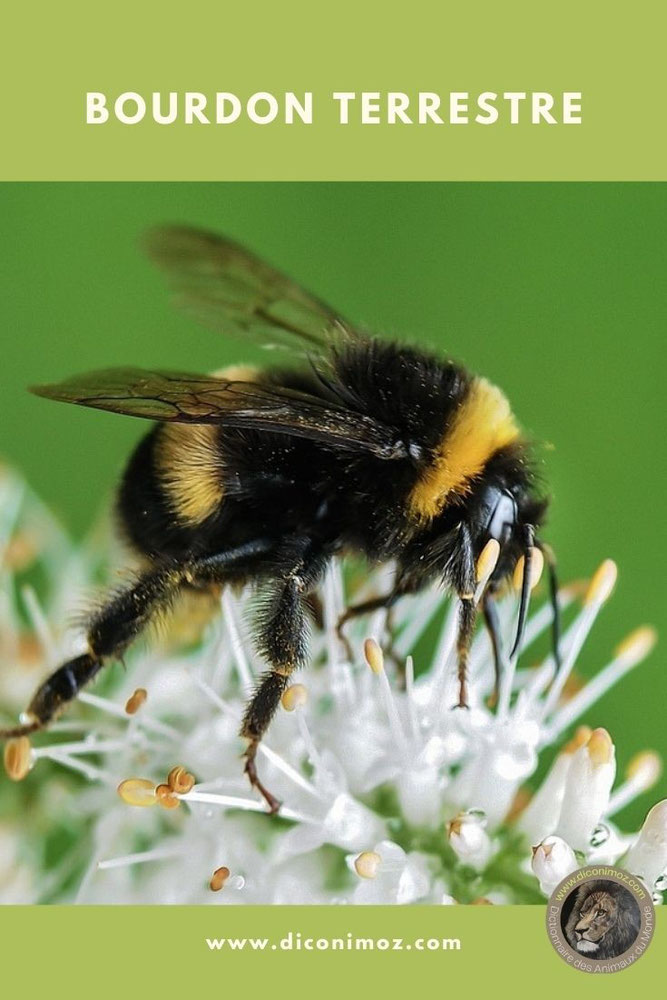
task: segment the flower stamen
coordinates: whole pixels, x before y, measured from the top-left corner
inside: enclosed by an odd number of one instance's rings
[[[147,699],[147,692],[145,688],[137,688],[128,699],[125,706],[125,712],[129,715],[135,715]]]
[[[153,782],[147,779],[135,778],[130,778],[123,781],[119,784],[117,790],[119,795],[124,802],[129,805],[139,807],[149,807],[157,804],[156,788]]]
[[[33,763],[33,753],[30,741],[27,735],[8,740],[4,748],[4,766],[7,774],[11,780],[17,782],[23,780],[29,772]]]

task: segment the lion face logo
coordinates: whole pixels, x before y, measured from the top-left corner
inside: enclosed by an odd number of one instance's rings
[[[641,919],[638,906],[632,895],[619,884],[608,881],[588,882],[577,890],[574,905],[567,921],[565,933],[570,945],[577,951],[598,959],[616,957],[631,947],[639,932]]]
[[[581,909],[579,919],[574,928],[574,934],[577,950],[581,952],[594,952],[598,950],[601,941],[616,923],[618,915],[618,905],[609,892],[603,891],[590,894]]]

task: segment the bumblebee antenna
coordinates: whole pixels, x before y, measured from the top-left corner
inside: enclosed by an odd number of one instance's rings
[[[554,660],[556,674],[560,673],[561,663],[560,647],[561,637],[561,615],[558,597],[559,587],[555,556],[550,546],[536,540],[537,547],[542,551],[547,564],[549,583],[549,597],[552,610],[552,652]]]
[[[520,648],[524,636],[531,586],[531,570],[534,536],[534,529],[532,525],[525,525],[525,539],[524,560],[518,622],[515,640],[510,655],[510,660],[516,655]]]

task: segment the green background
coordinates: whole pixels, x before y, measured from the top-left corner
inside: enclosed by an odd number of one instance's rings
[[[109,492],[142,425],[128,418],[53,404],[26,394],[26,385],[105,365],[129,364],[210,370],[230,361],[261,357],[261,352],[202,329],[170,309],[161,279],[137,251],[137,239],[146,225],[181,220],[218,229],[245,242],[352,317],[377,331],[415,338],[443,349],[503,386],[528,432],[554,447],[542,453],[555,500],[547,534],[558,553],[563,579],[587,575],[607,555],[619,561],[620,583],[581,658],[585,674],[603,666],[614,644],[637,624],[664,624],[663,516],[665,318],[667,314],[667,184],[66,184],[2,184],[0,188],[3,354],[0,453],[18,466],[74,533],[83,533]],[[587,715],[590,725],[606,725],[617,744],[620,765],[645,746],[667,750],[664,717],[667,678],[659,650]],[[639,823],[656,790],[627,810],[622,823]]]

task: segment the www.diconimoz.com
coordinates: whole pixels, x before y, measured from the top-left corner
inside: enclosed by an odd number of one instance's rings
[[[210,951],[384,951],[460,951],[462,946],[459,938],[418,938],[408,942],[402,938],[379,938],[357,937],[350,933],[342,937],[305,937],[299,933],[290,932],[278,941],[267,938],[205,938],[206,944]]]

